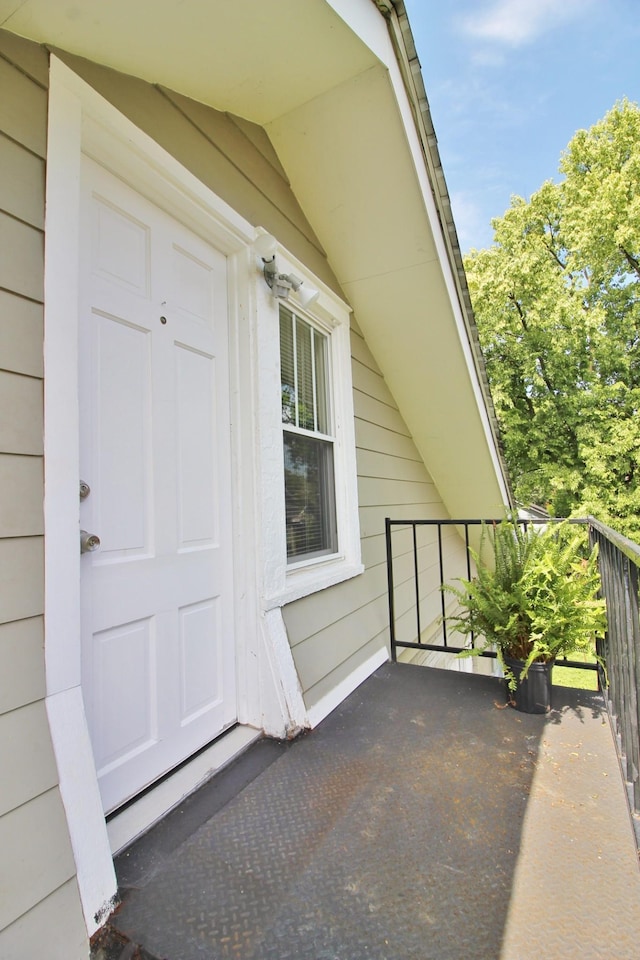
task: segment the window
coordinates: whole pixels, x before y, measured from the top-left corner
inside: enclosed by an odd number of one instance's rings
[[[329,346],[329,337],[284,306],[280,304],[280,351],[286,528],[287,562],[293,564],[333,555],[338,551],[334,462],[335,439],[332,422]]]
[[[310,313],[302,309],[294,298],[277,301],[264,283],[257,286],[256,366],[256,403],[250,408],[259,418],[260,543],[264,553],[261,568],[263,602],[267,610],[275,609],[362,574],[353,396],[350,312],[346,304],[297,261],[281,252],[278,267],[303,277],[322,290]],[[247,464],[256,452],[247,450]]]

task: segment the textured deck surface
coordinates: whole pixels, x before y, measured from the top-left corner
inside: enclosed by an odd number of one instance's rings
[[[148,956],[172,960],[365,960],[526,960],[543,957],[555,960],[636,960],[640,955],[640,879],[634,838],[608,722],[598,695],[555,688],[554,711],[547,717],[525,715],[505,708],[501,684],[492,678],[391,664],[383,666],[312,733],[285,747],[263,741],[119,858],[116,864],[124,902],[110,924],[119,943],[140,944]]]

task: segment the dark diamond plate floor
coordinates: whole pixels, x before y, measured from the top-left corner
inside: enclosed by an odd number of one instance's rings
[[[541,952],[529,930],[524,940],[505,933],[529,799],[540,800],[540,788],[532,789],[535,772],[557,773],[549,759],[549,732],[569,715],[580,724],[588,716],[602,727],[601,706],[597,695],[562,691],[569,705],[546,718],[498,708],[503,702],[501,685],[495,679],[401,665],[384,665],[316,730],[287,747],[259,742],[236,768],[232,768],[119,858],[116,865],[125,901],[111,923],[117,932],[155,957],[171,960],[365,960],[526,960],[530,957],[582,957],[564,919],[580,893],[555,882],[552,895],[566,900],[555,930],[556,953]],[[535,872],[526,882],[542,891],[548,878]],[[635,954],[595,952],[594,957],[634,960]],[[254,759],[261,771],[254,779],[242,773]],[[640,878],[631,902],[640,908]],[[242,789],[224,788],[225,776]],[[631,937],[640,924],[632,919]]]

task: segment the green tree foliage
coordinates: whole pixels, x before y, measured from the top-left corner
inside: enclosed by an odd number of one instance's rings
[[[590,512],[636,539],[640,530],[640,107],[626,100],[617,104],[599,123],[574,135],[561,159],[562,182],[547,182],[527,201],[516,196],[504,216],[493,221],[495,243],[488,249],[469,253],[465,265],[494,400],[501,423],[506,457],[518,500],[546,505],[555,516]]]

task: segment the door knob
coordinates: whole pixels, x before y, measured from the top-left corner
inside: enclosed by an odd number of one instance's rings
[[[100,547],[100,540],[97,535],[88,533],[87,531],[81,530],[80,533],[80,544],[81,554],[94,551]]]

